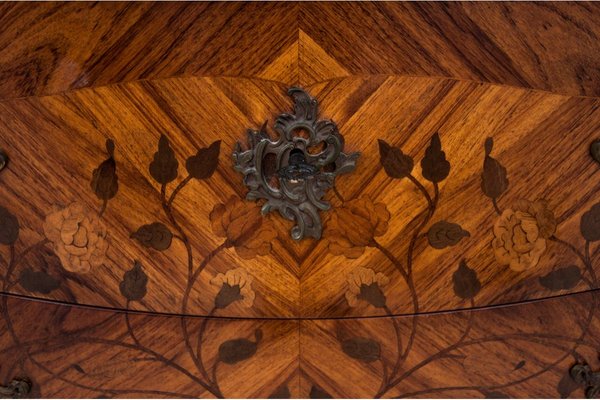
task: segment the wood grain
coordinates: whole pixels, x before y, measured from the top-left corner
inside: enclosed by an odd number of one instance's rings
[[[441,76],[554,91],[566,94],[598,96],[600,92],[596,54],[600,29],[598,22],[599,5],[592,3],[566,3],[554,4],[530,2],[518,3],[376,3],[360,2],[320,3],[304,3],[300,11],[300,30],[318,44],[328,56],[349,73],[337,76],[387,74]],[[311,65],[320,59],[319,54],[301,53],[301,84],[306,85],[323,79],[323,75],[307,73]],[[331,78],[340,73],[336,67],[326,78]]]
[[[0,47],[2,51],[0,62],[0,98],[49,94],[90,86],[99,86],[126,81],[162,78],[184,75],[205,75],[250,76],[278,80],[290,84],[297,81],[297,62],[286,59],[285,53],[295,45],[297,37],[296,5],[280,3],[132,3],[124,2],[102,3],[72,3],[48,2],[36,4],[3,3],[0,7]]]
[[[583,397],[583,388],[569,381],[568,370],[578,361],[585,360],[597,370],[597,324],[594,295],[579,294],[566,297],[510,307],[422,316],[419,321],[418,333],[412,345],[407,339],[410,335],[412,324],[411,318],[393,318],[330,320],[310,320],[301,322],[301,366],[303,377],[301,393],[307,393],[315,386],[335,398],[491,398],[534,398]],[[367,343],[376,346],[373,351],[368,351]],[[358,340],[361,344],[353,347],[348,344]],[[407,346],[411,348],[403,359]]]
[[[282,386],[287,387],[291,395],[299,397],[296,374],[299,339],[296,321],[268,321],[205,319],[185,319],[111,312],[79,307],[63,306],[4,297],[1,299],[3,319],[0,330],[0,353],[3,359],[0,374],[3,383],[17,376],[27,376],[33,383],[33,396],[47,398],[114,398],[211,398],[218,397],[241,398],[267,398]],[[193,333],[191,351],[186,347],[181,327],[182,322],[186,322]],[[228,344],[233,350],[224,355],[222,348]],[[233,341],[245,340],[245,346]],[[262,336],[257,341],[256,332]]]
[[[144,82],[76,92],[66,95],[25,99],[3,104],[2,147],[11,153],[11,165],[2,174],[2,203],[18,216],[22,230],[20,241],[16,245],[18,254],[42,239],[44,222],[55,206],[61,210],[75,202],[82,204],[89,215],[95,215],[102,206],[90,188],[91,173],[106,157],[104,143],[107,137],[114,137],[119,189],[118,196],[111,200],[102,216],[107,226],[109,246],[104,264],[86,274],[68,273],[55,258],[43,261],[45,270],[64,281],[61,289],[44,296],[65,301],[122,308],[125,300],[119,289],[119,283],[137,259],[149,277],[147,296],[133,307],[162,312],[205,315],[212,311],[219,288],[209,283],[213,277],[238,267],[251,271],[253,292],[269,294],[256,297],[252,308],[239,307],[235,304],[219,313],[250,316],[297,316],[299,289],[293,256],[283,245],[275,243],[273,256],[245,259],[210,228],[210,215],[214,207],[243,192],[241,179],[231,166],[229,152],[247,127],[262,124],[262,118],[269,118],[275,110],[289,107],[284,87],[273,83],[223,79],[192,79],[153,82]],[[194,154],[198,148],[222,139],[221,164],[212,179],[192,181],[172,205],[174,215],[190,240],[194,264],[207,268],[191,290],[187,309],[182,311],[182,297],[188,281],[187,250],[180,240],[174,240],[170,249],[162,252],[146,248],[129,236],[143,225],[157,222],[173,226],[161,205],[161,188],[150,175],[149,169],[161,135],[166,134],[180,164],[179,180],[169,186],[169,196],[184,178],[186,158]],[[21,260],[15,273],[17,277],[35,259]],[[3,245],[4,260],[9,260],[9,248]],[[37,254],[53,251],[49,245],[42,248]],[[280,292],[270,291],[271,287],[280,287]],[[26,155],[35,148],[36,155]]]
[[[321,101],[323,113],[336,121],[352,149],[363,150],[356,173],[339,178],[337,187],[342,199],[350,205],[362,198],[368,199],[372,207],[378,203],[384,204],[391,215],[386,233],[374,236],[376,243],[368,243],[360,257],[332,257],[331,243],[319,243],[302,264],[301,290],[303,302],[303,315],[363,315],[384,312],[367,304],[356,309],[349,308],[343,294],[347,288],[349,274],[363,266],[386,275],[393,281],[385,290],[393,313],[413,313],[412,296],[397,266],[413,265],[414,283],[420,302],[420,310],[450,310],[466,306],[466,302],[453,294],[453,276],[462,260],[475,270],[483,286],[478,300],[485,304],[501,304],[548,296],[552,293],[540,284],[539,279],[557,268],[574,264],[582,266],[577,251],[583,251],[586,243],[580,232],[581,216],[596,203],[595,196],[599,188],[598,164],[588,155],[589,146],[599,131],[598,100],[550,95],[520,89],[430,78],[377,77],[373,78],[345,78],[309,87]],[[495,140],[493,155],[507,169],[509,188],[499,199],[501,209],[513,209],[519,199],[546,199],[557,222],[556,236],[572,243],[576,251],[556,241],[549,241],[543,256],[533,268],[518,272],[498,263],[491,245],[494,225],[501,219],[494,210],[493,203],[480,189],[485,155],[484,144],[488,136]],[[450,166],[449,176],[438,184],[439,197],[435,213],[426,218],[427,203],[420,189],[408,179],[391,179],[382,167],[376,139],[382,139],[397,146],[414,159],[413,174],[433,198],[434,185],[423,178],[421,161],[432,136],[437,131]],[[453,246],[442,249],[431,248],[425,234],[438,221],[448,221],[459,225],[470,234]],[[413,244],[411,238],[424,218],[428,219]],[[591,265],[595,267],[598,253],[592,245]],[[588,286],[582,281],[575,290],[582,290]],[[336,198],[338,208],[345,204]]]
[[[250,77],[304,85],[340,76],[386,74],[436,76],[503,84],[573,95],[600,96],[598,68],[600,62],[598,6],[589,2],[535,3],[361,3],[339,2],[328,4],[296,2],[171,4],[167,3],[66,3],[50,2],[41,4],[5,3],[0,8],[0,49],[0,98],[50,94],[84,87],[185,75]]]
[[[574,366],[599,372],[597,299],[600,247],[599,164],[588,152],[600,129],[600,7],[594,3],[366,3],[269,2],[243,3],[46,3],[1,3],[0,9],[0,149],[10,156],[0,176],[0,387],[22,377],[31,380],[33,397],[337,398],[594,397],[600,386],[587,374],[577,383],[569,373]],[[333,208],[321,214],[325,227],[322,240],[293,241],[288,234],[293,223],[276,214],[260,215],[260,205],[244,200],[247,189],[230,156],[237,142],[265,123],[271,136],[276,116],[295,107],[285,91],[300,84],[319,102],[320,116],[337,122],[348,152],[361,151],[357,170],[338,179],[326,196]]]
[[[131,305],[135,309],[204,316],[212,311],[221,286],[210,283],[218,275],[240,268],[250,277],[253,296],[247,303],[237,302],[216,311],[220,316],[289,317],[392,315],[468,307],[468,303],[453,292],[453,276],[462,260],[475,271],[482,286],[477,305],[503,304],[584,290],[590,285],[589,276],[563,288],[543,286],[540,279],[557,269],[574,265],[582,271],[597,271],[596,243],[590,245],[590,260],[580,259],[586,243],[580,232],[580,219],[596,202],[594,195],[600,186],[598,165],[587,153],[600,127],[597,99],[555,95],[522,89],[444,79],[377,76],[372,78],[345,78],[311,86],[309,90],[322,104],[322,115],[337,121],[349,151],[362,151],[357,171],[338,180],[337,195],[327,194],[335,208],[325,216],[324,240],[294,242],[288,234],[291,223],[275,215],[258,218],[259,206],[229,199],[244,197],[245,190],[228,154],[247,128],[257,126],[292,107],[284,86],[270,82],[228,78],[177,78],[152,82],[137,82],[44,97],[5,101],[0,104],[0,146],[8,150],[13,161],[1,176],[2,205],[18,218],[22,230],[15,246],[15,264],[8,292],[83,304],[122,308],[125,301],[119,285],[138,260],[148,278],[147,295]],[[556,221],[555,239],[548,240],[538,262],[519,273],[499,262],[491,245],[494,225],[502,219],[480,187],[487,137],[494,138],[493,157],[507,169],[509,187],[496,201],[501,210],[515,210],[519,201],[545,199]],[[44,227],[55,208],[64,209],[74,202],[81,204],[89,217],[104,208],[90,187],[92,173],[106,158],[105,139],[113,139],[119,190],[102,212],[109,243],[106,260],[88,273],[77,273],[69,263],[55,257],[57,246],[46,242],[23,257],[17,256],[48,235]],[[350,234],[327,219],[358,202],[367,210],[386,209],[381,232],[360,231],[365,242],[358,256],[338,253],[331,243]],[[384,274],[391,282],[385,289],[388,310],[363,304],[351,308],[346,299],[349,278],[360,267]],[[213,211],[220,207],[231,210],[246,207],[264,227],[248,246],[216,229]],[[427,204],[421,189],[433,198],[434,186],[424,178],[421,160],[436,131],[450,166],[449,176],[437,184],[436,212],[421,223]],[[166,197],[178,193],[167,215],[161,205],[161,188],[148,169],[164,133],[179,164],[178,178],[165,187]],[[185,159],[219,139],[222,143],[217,170],[206,180],[185,180]],[[390,178],[381,166],[378,138],[400,149],[415,160],[412,180]],[[144,225],[159,222],[178,235],[166,251],[147,248],[130,236]],[[440,220],[459,224],[469,235],[443,250],[430,246],[425,235]],[[16,280],[25,270],[39,267],[61,282],[60,289],[36,291]],[[226,222],[245,231],[250,239],[253,231],[246,217]],[[401,271],[408,266],[414,271],[410,291]],[[1,246],[5,269],[11,260],[10,246]],[[193,263],[200,271],[190,282],[188,270]],[[342,216],[342,223],[360,223],[358,218]],[[263,253],[247,249],[261,245]],[[180,182],[188,185],[175,191]]]
[[[567,379],[570,366],[583,361],[597,371],[598,326],[596,294],[586,293],[511,307],[422,316],[418,335],[400,369],[394,369],[400,352],[405,352],[412,317],[332,320],[278,321],[186,318],[196,340],[201,336],[199,349],[203,367],[210,372],[216,366],[216,383],[203,387],[206,382],[194,361],[191,353],[185,348],[181,335],[180,318],[105,311],[2,297],[2,321],[0,325],[0,345],[3,361],[0,367],[0,384],[17,377],[28,377],[33,383],[34,397],[52,398],[95,397],[199,397],[256,398],[275,397],[314,398],[327,395],[339,398],[407,397],[424,398],[474,398],[494,396],[506,397],[557,398],[561,392],[567,397],[583,397],[583,388]],[[244,339],[253,344],[257,329],[262,335],[254,352],[249,356],[238,346],[236,354],[240,361],[224,363],[219,349],[229,340]],[[358,338],[362,344],[376,344],[376,351],[349,345]]]

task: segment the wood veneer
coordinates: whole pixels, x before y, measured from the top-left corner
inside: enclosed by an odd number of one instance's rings
[[[33,381],[34,396],[55,397],[547,397],[592,395],[597,389],[591,382],[575,382],[568,373],[574,364],[597,370],[596,300],[600,232],[599,165],[588,152],[600,129],[599,8],[592,3],[63,3],[0,3],[0,147],[10,156],[9,166],[0,172],[0,270],[2,274],[0,340],[0,385],[25,375]],[[323,213],[324,239],[295,242],[288,236],[292,223],[275,215],[259,216],[259,205],[243,200],[247,189],[232,165],[231,152],[248,128],[257,129],[266,122],[270,134],[275,116],[294,107],[285,91],[298,84],[319,101],[320,116],[337,122],[347,150],[362,152],[356,171],[337,179],[335,189],[326,195],[333,209]]]
[[[3,315],[0,342],[3,361],[0,367],[0,379],[7,382],[16,377],[26,376],[32,379],[35,397],[151,397],[194,397],[211,398],[218,394],[231,398],[299,397],[303,398],[323,396],[368,398],[376,397],[512,397],[555,398],[561,395],[582,397],[584,388],[569,379],[568,370],[575,362],[586,362],[597,370],[598,327],[596,292],[579,294],[516,306],[422,316],[419,332],[402,368],[392,374],[398,358],[398,344],[402,354],[407,344],[396,332],[405,338],[411,329],[411,317],[327,320],[236,320],[186,317],[185,322],[191,327],[193,348],[187,350],[181,331],[182,317],[134,314],[30,301],[2,296]],[[242,338],[251,349],[236,359],[218,351],[225,342]],[[377,344],[376,351],[357,353],[347,344],[357,338],[365,338]],[[259,342],[255,338],[257,330],[261,331]]]
[[[305,2],[172,4],[115,2],[108,4],[43,2],[32,5],[6,2],[0,7],[2,62],[0,68],[0,97],[31,96],[126,81],[188,75],[257,77],[292,84],[306,85],[338,76],[384,74],[442,76],[546,90],[572,95],[598,96],[600,89],[598,85],[598,5],[592,2],[558,3],[354,3],[343,2],[327,4]]]
[[[387,289],[389,314],[413,313],[412,296],[398,268],[414,265],[414,283],[422,311],[449,310],[469,306],[452,291],[452,276],[463,259],[476,272],[483,285],[477,305],[501,304],[551,296],[555,292],[540,284],[539,279],[556,268],[572,264],[578,255],[563,243],[548,241],[544,255],[533,268],[517,272],[498,264],[492,248],[493,228],[500,220],[491,201],[481,190],[486,138],[494,138],[493,156],[507,169],[509,187],[497,201],[501,209],[514,209],[519,199],[545,199],[557,222],[556,235],[583,253],[585,242],[579,231],[581,218],[596,202],[594,195],[600,186],[598,165],[587,152],[600,126],[599,101],[439,78],[380,77],[372,78],[345,78],[307,87],[320,100],[322,113],[337,122],[350,149],[363,151],[356,172],[338,179],[338,198],[329,193],[335,211],[325,214],[324,240],[292,241],[287,234],[290,224],[271,214],[265,221],[273,226],[270,233],[276,237],[265,253],[244,254],[211,226],[211,213],[221,203],[231,210],[243,203],[229,203],[230,197],[242,198],[246,190],[239,175],[232,168],[228,149],[232,149],[245,127],[258,126],[277,111],[291,108],[284,85],[234,78],[176,78],[154,82],[130,83],[60,95],[3,101],[0,105],[0,128],[5,132],[19,132],[1,137],[0,145],[10,151],[12,163],[2,174],[3,205],[18,217],[22,233],[15,245],[17,254],[44,238],[47,215],[76,201],[92,216],[104,207],[90,187],[92,172],[106,157],[105,140],[113,140],[119,189],[102,214],[109,242],[105,261],[84,275],[65,271],[47,243],[14,266],[15,278],[39,256],[45,261],[47,273],[62,281],[61,288],[47,293],[33,293],[15,282],[10,287],[10,292],[84,304],[123,308],[124,300],[118,284],[137,259],[149,278],[147,295],[132,308],[169,313],[182,313],[181,304],[187,281],[187,246],[177,239],[164,251],[147,248],[130,236],[143,225],[158,222],[177,230],[161,206],[161,187],[149,173],[160,135],[165,134],[179,164],[179,178],[165,186],[167,198],[185,177],[185,159],[215,141],[221,140],[217,169],[209,179],[189,181],[170,205],[172,215],[187,237],[195,266],[204,268],[191,290],[185,314],[206,315],[213,307],[211,299],[219,288],[209,282],[215,275],[239,267],[251,273],[253,290],[258,294],[252,308],[234,307],[219,312],[232,316],[302,317],[382,314],[382,309],[349,308],[344,297],[348,276],[357,268],[375,266],[392,280]],[[420,162],[436,131],[451,167],[448,177],[437,184],[439,196],[433,216],[424,215],[428,202],[410,179],[391,179],[382,167],[377,139],[384,140]],[[370,238],[365,236],[361,255],[332,253],[337,226],[327,218],[361,200],[368,199],[361,207],[374,210],[377,204],[385,206],[387,228]],[[441,220],[459,224],[469,236],[444,249],[432,248],[424,235],[411,240],[413,234],[422,235]],[[433,187],[415,166],[414,176],[433,197]],[[230,222],[253,236],[252,227],[242,218]],[[583,280],[559,293],[583,291],[589,286]],[[591,268],[598,253],[592,243],[590,257]],[[5,260],[10,260],[9,247],[1,247]],[[257,219],[259,206],[250,211]],[[344,219],[360,221],[359,216]]]

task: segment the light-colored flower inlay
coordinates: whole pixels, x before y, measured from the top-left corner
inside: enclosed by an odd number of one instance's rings
[[[494,238],[492,244],[496,260],[503,265],[508,265],[513,271],[522,271],[535,267],[546,249],[546,240],[553,235],[556,229],[556,223],[553,213],[549,209],[546,201],[540,200],[533,202],[526,200],[519,200],[512,209],[505,209],[493,227]]]
[[[237,254],[244,259],[251,259],[259,255],[263,256],[268,254],[271,250],[271,242],[277,237],[277,233],[269,219],[260,213],[260,208],[254,203],[243,201],[236,197],[232,196],[225,204],[220,204],[216,205],[210,214],[210,220],[212,229],[215,234],[219,236],[224,237],[234,246]]]
[[[61,261],[63,268],[68,271],[76,273],[87,273],[92,269],[103,264],[108,246],[106,228],[94,213],[87,211],[80,203],[72,203],[67,207],[47,215],[43,227],[45,236],[53,245],[54,251]]]
[[[382,273],[375,273],[374,270],[362,267],[358,267],[347,276],[348,288],[345,294],[346,299],[350,307],[356,307],[360,301],[365,301],[376,307],[382,308],[386,306],[386,298],[381,288],[389,283],[389,278]]]
[[[336,208],[331,211],[326,224],[326,238],[329,242],[329,250],[336,255],[343,255],[349,258],[359,258],[364,252],[366,247],[371,245],[375,236],[381,236],[387,231],[390,214],[384,203],[375,203],[370,199],[366,197],[361,197],[347,202],[342,207]]]
[[[238,269],[229,270],[225,274],[219,273],[209,282],[213,285],[220,287],[220,290],[215,299],[215,308],[225,308],[232,303],[239,300],[241,306],[247,308],[252,307],[255,297],[255,293],[251,286],[253,279],[244,268],[236,268]]]

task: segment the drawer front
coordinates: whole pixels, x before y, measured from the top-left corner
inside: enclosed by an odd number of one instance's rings
[[[1,335],[0,396],[32,395],[51,397],[595,397],[600,391],[597,357],[596,312],[600,250],[600,6],[596,3],[417,3],[216,2],[210,3],[0,3],[0,266]]]
[[[301,221],[289,221],[276,211],[261,216],[261,203],[243,199],[249,191],[231,156],[239,140],[248,153],[243,133],[247,127],[257,129],[275,113],[294,109],[283,85],[238,78],[176,78],[152,82],[136,82],[45,97],[10,100],[0,103],[0,145],[11,159],[1,174],[3,241],[0,246],[4,268],[10,271],[6,292],[82,304],[201,316],[294,317],[327,317],[404,314],[469,308],[468,298],[455,289],[467,277],[477,293],[476,306],[497,305],[594,289],[600,209],[595,195],[600,185],[600,167],[589,153],[600,123],[599,101],[440,78],[391,77],[349,78],[308,86],[306,90],[320,103],[320,114],[336,122],[349,152],[361,151],[354,171],[335,178],[335,190],[327,191],[323,200],[331,209],[315,213],[323,225],[321,238],[292,239],[291,234]],[[347,292],[371,285],[376,275],[387,301],[385,307],[348,301]],[[224,284],[236,286],[242,300],[218,305]],[[266,132],[274,137],[273,122],[267,122]],[[123,291],[131,283],[137,293]]]
[[[15,378],[32,382],[32,396],[53,398],[140,397],[315,398],[330,396],[346,398],[401,397],[445,398],[516,397],[538,398],[581,397],[595,386],[591,381],[574,381],[569,374],[573,366],[590,366],[590,376],[600,367],[597,360],[598,337],[597,296],[594,292],[574,295],[514,306],[427,315],[362,319],[290,320],[235,320],[138,314],[38,302],[5,296],[1,298],[0,349],[3,359],[0,369],[1,384],[8,385]]]

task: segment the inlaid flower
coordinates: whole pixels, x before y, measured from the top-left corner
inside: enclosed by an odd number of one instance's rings
[[[360,301],[364,301],[376,307],[382,308],[386,306],[386,297],[381,288],[389,283],[389,278],[382,273],[376,273],[371,269],[359,267],[352,272],[347,277],[348,288],[345,294],[346,299],[350,307],[356,307]]]
[[[494,237],[492,245],[497,261],[503,265],[508,265],[512,270],[521,271],[535,267],[546,248],[546,240],[553,235],[556,229],[556,222],[553,214],[544,200],[538,200],[534,202],[526,200],[519,200],[512,209],[506,209],[496,222],[493,229]]]
[[[64,269],[71,272],[80,273],[87,273],[93,268],[103,264],[108,246],[106,228],[95,215],[87,210],[80,203],[72,203],[67,207],[47,215],[43,227],[46,238],[53,244],[54,251],[59,258]]]
[[[262,215],[259,208],[253,203],[243,201],[233,195],[225,204],[220,204],[216,205],[210,214],[211,227],[214,233],[219,236],[224,237],[234,246],[237,253],[240,257],[247,259],[251,259],[259,255],[267,255],[271,250],[271,242],[277,237],[277,233],[268,218]]]
[[[388,222],[391,216],[384,203],[375,203],[370,199],[366,197],[360,197],[360,198],[346,202],[343,206],[332,210],[326,225],[326,237],[329,242],[329,250],[336,255],[343,255],[349,258],[359,258],[364,252],[366,247],[372,245],[374,237],[383,235],[388,230]]]
[[[225,308],[234,302],[239,301],[243,307],[248,308],[252,306],[255,298],[255,293],[252,289],[251,284],[253,279],[244,268],[239,268],[230,270],[225,273],[219,273],[209,282],[213,285],[220,287],[220,290],[215,299],[215,308]]]
[[[0,206],[0,244],[11,245],[15,243],[18,238],[19,234],[19,223],[17,218],[4,207]]]

